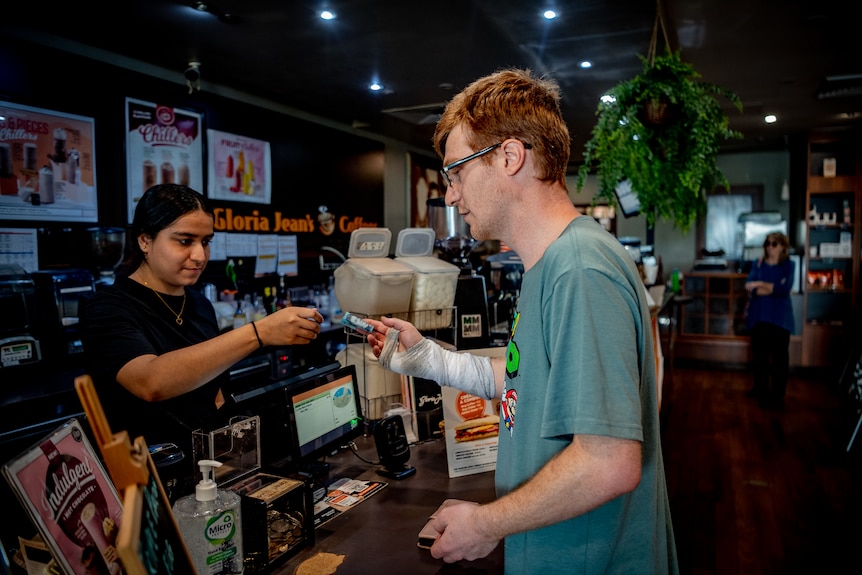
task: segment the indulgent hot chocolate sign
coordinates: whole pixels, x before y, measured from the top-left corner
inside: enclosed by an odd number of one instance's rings
[[[52,434],[4,466],[3,473],[30,515],[64,572],[77,575],[96,573],[119,575],[124,572],[117,553],[116,542],[123,511],[119,497],[77,420],[71,419]]]

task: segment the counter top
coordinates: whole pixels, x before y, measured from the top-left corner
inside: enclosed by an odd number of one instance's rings
[[[474,575],[503,573],[503,555],[502,544],[486,558],[472,562],[464,561],[449,565],[432,557],[429,550],[417,547],[417,537],[420,530],[443,500],[451,498],[488,502],[494,499],[493,473],[489,472],[449,479],[445,440],[437,439],[412,445],[408,464],[416,468],[416,474],[401,480],[388,479],[377,473],[380,466],[366,463],[348,449],[326,459],[331,465],[330,480],[346,477],[388,482],[388,486],[360,504],[334,518],[317,529],[315,544],[273,568],[272,573],[278,575],[291,575],[300,564],[321,552],[346,556],[337,570],[338,575],[377,573],[409,573],[413,575],[445,573],[468,573]],[[378,460],[373,438],[363,436],[356,440],[358,454],[370,461]]]

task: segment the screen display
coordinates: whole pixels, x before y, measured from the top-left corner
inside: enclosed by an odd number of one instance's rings
[[[297,455],[299,459],[307,461],[320,457],[343,446],[346,442],[362,434],[364,424],[355,369],[354,365],[349,365],[286,389],[298,451]]]
[[[640,203],[637,196],[632,189],[631,181],[624,180],[617,185],[614,191],[620,208],[623,214],[627,218],[633,216],[638,215],[640,211]]]

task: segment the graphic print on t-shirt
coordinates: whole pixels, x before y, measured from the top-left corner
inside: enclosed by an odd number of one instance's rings
[[[515,416],[517,404],[517,390],[507,388],[518,374],[520,363],[520,353],[516,342],[514,336],[519,320],[520,312],[516,312],[511,331],[506,353],[506,368],[507,384],[503,391],[503,400],[500,405],[501,415],[505,426],[512,436],[514,430]]]

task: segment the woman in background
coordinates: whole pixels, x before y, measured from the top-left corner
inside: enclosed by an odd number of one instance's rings
[[[754,385],[746,395],[756,398],[764,408],[783,409],[789,368],[789,347],[790,335],[794,327],[794,320],[790,294],[792,288],[795,266],[789,255],[789,240],[783,233],[775,232],[768,235],[764,243],[764,255],[755,262],[748,276],[745,286],[750,295],[747,318],[747,325],[750,335],[752,355],[754,364]]]

